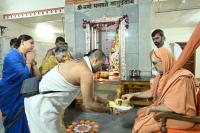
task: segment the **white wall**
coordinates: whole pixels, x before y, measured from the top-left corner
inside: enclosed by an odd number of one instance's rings
[[[0,51],[0,62],[2,58],[3,59],[4,54],[8,51],[10,47],[9,46],[10,39],[17,37],[22,34],[27,34],[33,37],[35,42],[35,46],[37,51],[36,62],[37,60],[38,64],[39,67],[48,49],[54,47],[54,43],[55,39],[48,41],[50,40],[45,40],[36,34],[35,33],[35,29],[19,24],[14,22],[3,20],[0,19],[0,25],[2,25],[8,27],[5,31],[5,32],[4,36],[0,36],[0,46],[1,44]]]
[[[43,42],[35,42],[35,46],[37,54],[36,56],[37,66],[39,67],[41,65],[42,61],[46,54],[47,50],[55,46],[54,44],[51,44]]]
[[[54,47],[54,44],[56,36],[55,37],[50,39],[44,38],[38,34],[35,33],[35,29],[27,25],[23,25],[9,20],[4,20],[3,18],[3,14],[9,13],[13,13],[20,12],[37,10],[42,9],[47,9],[51,8],[64,7],[64,0],[0,0],[0,25],[8,27],[5,31],[5,34],[2,36],[0,36],[0,64],[2,60],[4,55],[9,49],[10,48],[9,45],[10,39],[17,37],[22,34],[27,34],[33,37],[35,42],[35,46],[37,51],[36,61],[38,62],[38,65],[39,67],[48,49]],[[34,18],[37,19],[39,18]],[[1,70],[1,65],[0,68]],[[1,76],[1,71],[0,74]]]
[[[163,30],[165,34],[166,38],[166,41],[171,42],[187,42],[189,39],[195,27],[184,27],[180,28],[164,28]],[[195,75],[196,77],[200,77],[200,48],[198,48],[196,52],[196,66]]]
[[[15,37],[20,35],[21,34],[28,34],[34,37],[35,40],[42,42],[54,43],[55,39],[56,39],[56,35],[52,36],[54,37],[45,38],[40,35],[35,33],[35,29],[29,26],[22,25],[18,23],[13,22],[15,21],[5,20],[3,18],[3,14],[10,13],[15,13],[20,12],[37,10],[44,9],[55,8],[60,7],[64,7],[64,0],[18,0],[12,1],[14,0],[9,0],[3,1],[5,0],[0,0],[0,25],[2,25],[8,27],[5,32],[4,36]],[[40,18],[36,18],[34,19],[38,19]],[[22,5],[23,3],[23,7]]]
[[[60,7],[64,7],[64,0],[0,0],[0,6],[1,10],[5,13],[11,13],[20,12],[36,10],[43,9],[53,8]]]
[[[183,27],[179,28],[167,28],[163,29],[164,32],[166,37],[166,41],[171,42],[187,42],[189,39],[195,27]]]
[[[42,42],[50,43],[54,43],[56,38],[55,34],[53,37],[42,37],[42,35],[37,32],[36,34],[35,30],[37,29],[30,27],[29,27],[25,25],[20,24],[9,20],[4,20],[0,19],[0,25],[6,26],[7,27],[5,31],[4,36],[13,37],[17,37],[22,34],[26,34],[31,35],[34,39],[34,40]]]
[[[0,25],[6,26],[7,27],[5,31],[4,32],[4,36],[15,37],[19,36],[21,34],[27,34],[33,36],[34,31],[35,30],[28,27],[26,27],[17,23],[9,21],[3,20],[1,20],[0,23]]]

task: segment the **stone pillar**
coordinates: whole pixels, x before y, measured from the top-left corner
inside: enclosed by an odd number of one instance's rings
[[[66,4],[65,7],[65,15],[64,13],[65,17],[63,18],[65,18],[64,25],[65,37],[67,44],[68,42],[69,48],[73,54],[76,53],[76,44],[75,35],[76,37],[75,30],[75,8],[74,4]]]
[[[151,34],[152,24],[151,26],[152,20],[152,0],[138,0],[139,8],[139,42],[139,68],[141,71],[141,75],[148,76],[152,75],[151,74],[151,65],[149,55],[150,50],[151,52]]]

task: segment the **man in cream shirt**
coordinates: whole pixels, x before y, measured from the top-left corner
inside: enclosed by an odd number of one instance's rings
[[[169,49],[169,51],[171,51],[175,58],[177,60],[180,55],[182,51],[181,47],[178,44],[174,43],[169,43],[165,41],[165,38],[164,33],[161,29],[157,29],[153,31],[151,35],[152,37],[152,39],[155,45],[155,47],[150,53],[151,56],[152,52],[161,47],[163,47]],[[154,67],[152,67],[152,76],[156,76],[158,73]]]

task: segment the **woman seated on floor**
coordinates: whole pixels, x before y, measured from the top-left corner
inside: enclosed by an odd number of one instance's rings
[[[62,62],[64,62],[68,60],[70,60],[70,58],[68,58],[68,49],[65,47],[56,47],[55,52],[55,54],[50,56],[42,62],[42,64],[40,68],[40,70],[41,74],[45,74],[47,72],[55,66]]]
[[[195,116],[197,112],[196,113],[196,108],[195,104],[196,100],[195,91],[195,82],[194,75],[189,71],[185,69],[180,69],[176,71],[173,75],[169,77],[167,81],[165,80],[168,76],[170,70],[174,64],[174,58],[169,51],[165,48],[160,48],[154,52],[151,57],[152,58],[152,62],[159,73],[152,84],[151,89],[147,91],[123,95],[122,98],[130,100],[133,97],[145,98],[149,98],[153,97],[153,105],[149,106],[139,109],[137,113],[137,118],[135,119],[135,123],[132,130],[132,133],[150,133],[154,131],[158,131],[160,129],[161,123],[156,121],[153,117],[156,111],[162,111],[175,112],[179,114],[183,114],[191,116]],[[187,129],[193,127],[195,123],[175,120],[167,120],[167,128],[180,129]]]

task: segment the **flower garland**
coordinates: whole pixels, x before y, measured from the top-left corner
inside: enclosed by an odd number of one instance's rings
[[[85,30],[87,24],[89,24],[91,28],[92,26],[94,29],[103,27],[107,27],[120,23],[124,20],[125,20],[125,27],[128,28],[129,22],[127,13],[126,15],[123,15],[123,16],[119,18],[119,22],[115,21],[101,22],[92,22],[88,20],[84,19],[83,20],[83,25],[82,25]]]

